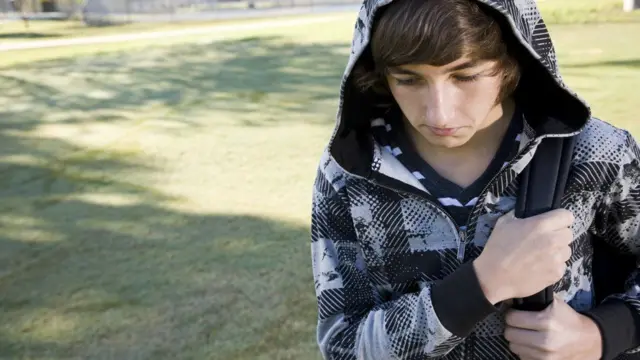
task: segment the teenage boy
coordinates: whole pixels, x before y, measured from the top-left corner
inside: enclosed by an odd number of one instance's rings
[[[562,83],[550,37],[533,0],[365,0],[356,25],[351,55],[340,92],[340,109],[334,133],[322,157],[314,189],[312,223],[312,256],[319,315],[317,337],[324,359],[559,359],[611,359],[639,348],[637,320],[640,316],[640,277],[630,274],[625,293],[616,293],[597,304],[592,289],[592,237],[601,236],[623,254],[640,254],[640,150],[630,133],[592,117],[588,105]],[[519,182],[518,177],[546,137],[578,137],[562,208],[527,219],[516,219],[513,214]],[[552,285],[557,299],[543,312],[516,311],[509,307],[510,300],[534,294]]]

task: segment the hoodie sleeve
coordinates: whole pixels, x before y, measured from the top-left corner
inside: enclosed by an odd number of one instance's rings
[[[318,308],[317,340],[324,359],[365,360],[412,359],[444,355],[457,346],[472,329],[474,325],[496,309],[486,300],[471,265],[461,268],[440,283],[437,290],[427,286],[418,292],[405,294],[391,301],[384,301],[368,275],[361,245],[358,240],[344,190],[336,191],[334,184],[341,181],[336,179],[332,184],[320,170],[314,186],[311,232],[311,247],[314,279]],[[441,305],[434,305],[434,300]],[[442,323],[447,323],[448,329]],[[444,319],[451,319],[448,323]]]
[[[632,135],[624,131],[624,142],[622,146],[621,159],[615,168],[614,180],[601,206],[595,228],[598,235],[624,253],[632,254],[640,260],[640,148]],[[624,353],[635,353],[640,351],[640,268],[636,267],[626,280],[624,293],[613,294],[609,296],[600,304],[586,314],[594,320],[600,329],[603,337],[603,360],[611,360]]]

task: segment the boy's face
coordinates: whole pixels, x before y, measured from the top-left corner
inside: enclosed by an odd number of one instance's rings
[[[432,146],[448,148],[455,148],[464,145],[478,132],[492,125],[502,116],[502,109],[497,100],[502,88],[502,74],[495,71],[496,62],[490,61],[475,62],[465,57],[443,66],[417,65],[405,65],[390,69],[387,76],[388,85],[393,96],[403,112],[406,119],[419,134]]]

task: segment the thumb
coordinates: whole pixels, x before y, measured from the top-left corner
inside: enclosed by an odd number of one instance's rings
[[[542,310],[542,313],[546,313],[548,314],[558,310],[564,303],[564,301],[558,294],[554,293],[552,301],[547,307]]]
[[[548,308],[551,311],[556,311],[568,306],[562,296],[556,293],[554,293],[553,301],[552,302]]]
[[[564,299],[560,294],[556,293],[554,293],[553,300],[554,303],[565,303]]]
[[[512,210],[508,212],[501,216],[501,218],[503,221],[507,221],[516,219],[515,212],[515,210]]]

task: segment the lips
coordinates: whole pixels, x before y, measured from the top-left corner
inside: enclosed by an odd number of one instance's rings
[[[432,127],[428,126],[428,128],[431,132],[437,136],[451,136],[453,135],[457,132],[458,128],[440,128]]]

